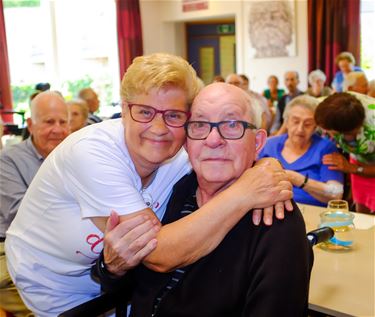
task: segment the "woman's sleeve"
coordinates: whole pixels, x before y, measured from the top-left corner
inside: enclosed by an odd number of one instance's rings
[[[74,197],[80,208],[82,217],[109,216],[111,210],[116,210],[121,216],[147,208],[137,188],[137,182],[131,167],[119,152],[115,150],[110,142],[105,142],[99,143],[97,140],[91,141],[79,142],[72,146],[70,155],[65,157],[64,163],[56,162],[57,165],[64,166],[61,171],[64,175],[64,181],[66,188]]]

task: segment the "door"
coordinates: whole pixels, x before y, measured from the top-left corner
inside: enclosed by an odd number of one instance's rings
[[[233,20],[232,22],[205,23],[186,24],[187,32],[188,61],[195,69],[199,77],[203,80],[205,84],[211,83],[214,76],[219,75],[223,76],[225,78],[228,74],[236,72],[235,30]]]

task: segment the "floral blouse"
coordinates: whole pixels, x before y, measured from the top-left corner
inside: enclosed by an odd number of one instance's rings
[[[366,114],[364,125],[358,134],[355,141],[349,142],[345,140],[342,134],[339,134],[334,137],[337,143],[342,149],[343,151],[351,154],[353,158],[360,162],[365,163],[375,163],[375,99],[364,95],[354,94],[356,98],[360,100],[365,108]]]

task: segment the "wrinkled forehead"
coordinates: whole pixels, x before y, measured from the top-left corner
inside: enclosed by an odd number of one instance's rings
[[[192,105],[191,112],[193,117],[199,117],[203,116],[208,117],[213,117],[219,115],[227,115],[231,114],[241,116],[241,119],[252,120],[252,113],[249,96],[239,88],[225,84],[219,85],[215,87],[210,87],[208,86],[201,91],[195,99]]]

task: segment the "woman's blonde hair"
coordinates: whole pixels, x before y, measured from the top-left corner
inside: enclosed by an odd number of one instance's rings
[[[194,98],[198,93],[200,89],[200,85],[195,71],[188,62],[181,57],[165,53],[155,53],[153,54],[144,56],[136,57],[127,70],[122,80],[121,87],[121,97],[123,101],[130,102],[138,95],[143,94],[147,94],[151,89],[155,88],[158,90],[170,87],[182,88],[186,93],[188,103],[190,106]]]

